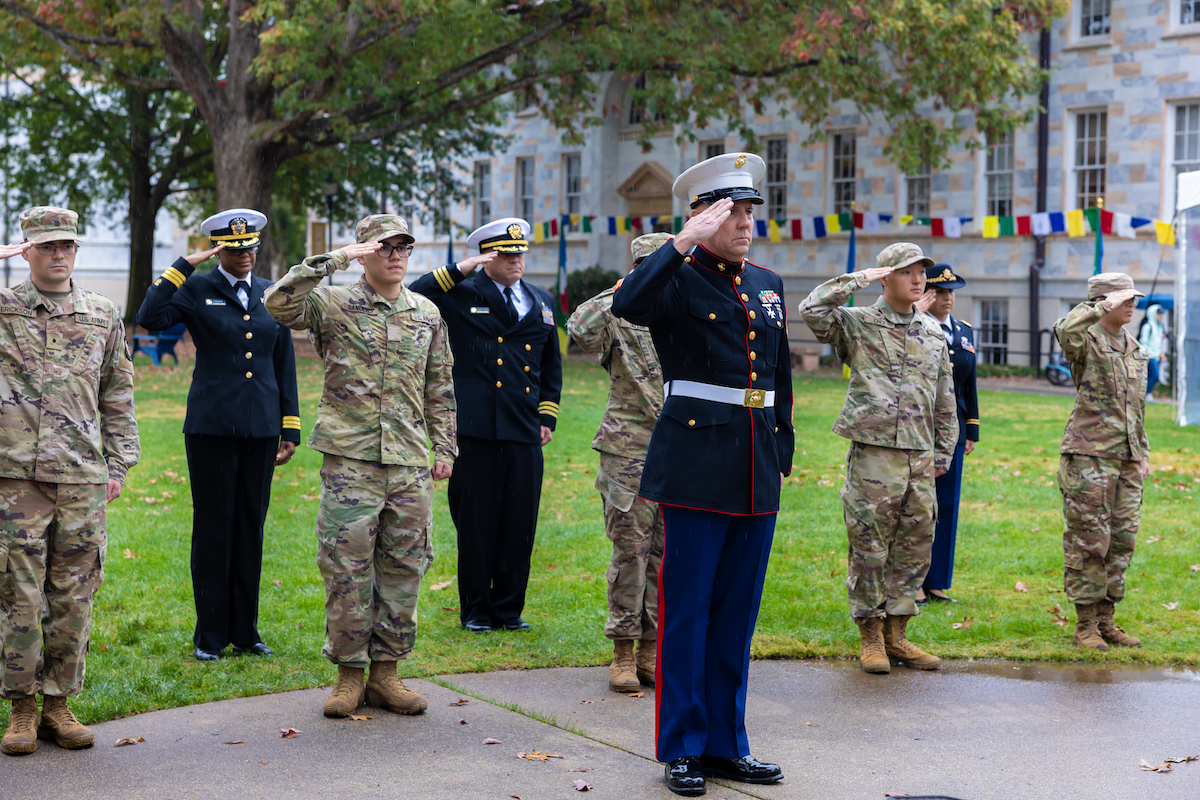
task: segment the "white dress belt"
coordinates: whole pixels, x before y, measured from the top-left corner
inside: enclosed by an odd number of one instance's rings
[[[743,389],[716,385],[686,380],[673,380],[665,383],[664,388],[666,397],[674,396],[685,397],[705,400],[739,406],[758,408],[774,407],[775,391],[750,388]]]

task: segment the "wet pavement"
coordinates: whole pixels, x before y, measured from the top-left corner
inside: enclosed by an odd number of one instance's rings
[[[72,754],[44,742],[33,756],[0,759],[0,798],[311,798],[509,798],[558,800],[569,797],[668,798],[660,765],[653,761],[654,696],[626,697],[608,691],[606,667],[467,674],[408,683],[429,698],[429,710],[422,717],[401,717],[367,708],[361,721],[326,720],[319,712],[327,690],[308,690],[162,711],[96,725],[97,747]],[[896,669],[888,676],[866,675],[852,662],[769,661],[752,663],[747,722],[753,754],[782,764],[787,779],[776,786],[710,785],[708,797],[730,800],[747,797],[876,800],[890,794],[946,795],[967,800],[1101,798],[1200,798],[1200,762],[1177,764],[1169,775],[1144,771],[1139,765],[1200,754],[1200,671],[992,662],[952,662],[936,673]],[[114,748],[113,743],[128,735],[146,738],[138,745]],[[295,738],[281,738],[284,727],[301,730]],[[593,787],[577,794],[578,779]]]

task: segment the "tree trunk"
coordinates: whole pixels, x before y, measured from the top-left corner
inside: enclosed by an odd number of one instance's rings
[[[149,93],[130,89],[126,93],[130,139],[130,152],[131,164],[128,195],[129,203],[130,262],[125,311],[125,321],[132,322],[145,297],[153,276],[153,265],[156,218],[161,202],[155,198],[152,188],[152,170],[150,162],[150,141],[154,119],[149,107]]]
[[[278,170],[278,145],[256,141],[251,134],[249,120],[236,119],[228,120],[229,125],[218,132],[210,129],[213,138],[218,210],[241,207],[257,209],[268,217],[268,225],[261,236],[254,272],[263,277],[274,280],[275,243],[270,222],[273,184]]]

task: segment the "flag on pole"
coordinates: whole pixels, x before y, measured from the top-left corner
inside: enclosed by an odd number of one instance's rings
[[[849,274],[855,272],[856,258],[856,242],[855,229],[852,224],[850,227],[850,238],[848,250],[846,273]],[[842,370],[844,380],[849,380],[851,372],[848,363],[843,363]],[[854,295],[851,294],[847,303],[848,307],[853,307],[854,303]]]
[[[1102,210],[1099,208],[1094,207],[1084,210],[1084,217],[1088,225],[1094,233],[1095,237],[1094,256],[1094,274],[1099,274],[1102,270],[1103,254],[1104,250],[1103,239],[1103,226],[1101,218]]]
[[[448,233],[448,247],[446,264],[451,265],[455,264],[453,242],[453,235]]]
[[[566,327],[568,303],[567,296],[567,254],[566,229],[571,220],[565,213],[562,217],[562,225],[558,226],[559,244],[559,259],[556,286],[558,301],[555,305],[555,319],[561,354],[565,357],[569,339]]]

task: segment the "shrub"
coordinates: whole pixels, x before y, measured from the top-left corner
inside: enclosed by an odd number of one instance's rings
[[[598,264],[568,273],[567,288],[568,312],[573,312],[581,303],[607,289],[612,287],[623,275],[615,270],[605,269]]]

